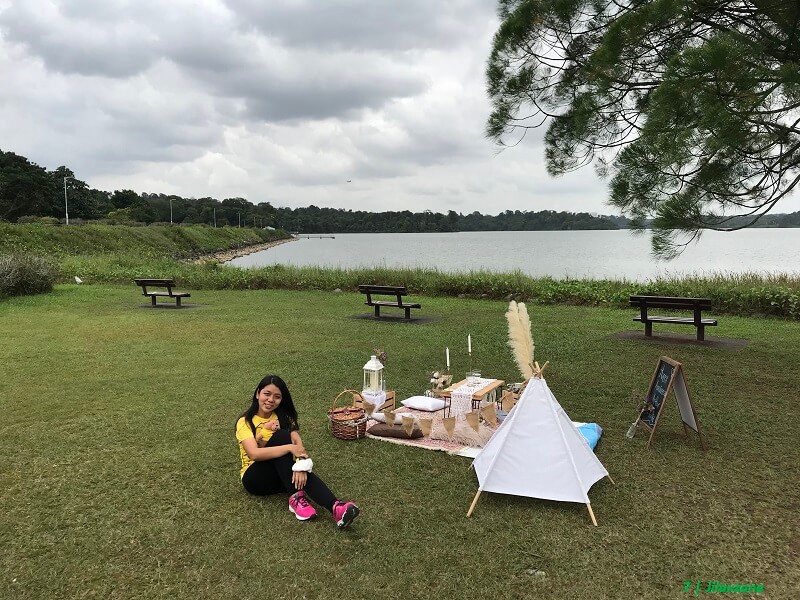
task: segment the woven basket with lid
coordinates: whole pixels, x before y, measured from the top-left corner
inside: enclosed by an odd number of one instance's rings
[[[363,402],[363,397],[357,391],[351,390],[344,390],[335,397],[332,407],[327,413],[333,435],[337,438],[344,440],[353,440],[365,437],[368,418],[364,409],[356,405],[357,401]],[[341,402],[343,397],[346,401],[348,393],[350,396],[350,404],[346,406],[336,406]]]

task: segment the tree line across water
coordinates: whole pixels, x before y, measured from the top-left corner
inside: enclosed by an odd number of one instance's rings
[[[101,191],[90,187],[64,165],[50,172],[16,153],[0,151],[0,220],[22,223],[43,220],[55,223],[65,221],[65,196],[71,222],[98,221],[114,224],[154,223],[205,224],[212,226],[272,227],[299,233],[425,232],[568,230],[613,229],[627,228],[630,222],[626,217],[555,211],[506,211],[497,215],[487,215],[477,212],[462,214],[451,210],[446,213],[401,211],[371,212],[318,207],[313,205],[299,208],[275,207],[269,202],[253,203],[241,197],[220,200],[213,198],[185,198],[175,195],[136,192],[131,190]],[[760,224],[769,227],[800,227],[800,212],[785,215],[766,215]]]

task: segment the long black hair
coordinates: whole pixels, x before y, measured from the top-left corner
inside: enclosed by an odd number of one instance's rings
[[[255,426],[253,423],[253,417],[257,414],[259,406],[257,397],[259,392],[268,385],[273,384],[280,390],[282,397],[281,401],[277,408],[273,411],[279,419],[280,428],[292,431],[299,429],[297,412],[293,403],[290,391],[283,379],[276,375],[266,375],[259,383],[254,391],[251,404],[249,408],[236,419],[244,417],[255,437]]]

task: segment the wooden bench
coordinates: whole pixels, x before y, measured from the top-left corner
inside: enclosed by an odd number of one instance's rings
[[[181,299],[190,297],[190,293],[184,292],[174,291],[175,283],[174,279],[133,279],[136,285],[141,286],[143,295],[151,298],[152,307],[157,307],[157,297],[174,298],[176,302],[176,307],[181,307]],[[166,288],[166,291],[149,291],[147,287]]]
[[[410,320],[411,316],[411,309],[416,308],[421,308],[420,303],[407,303],[403,301],[403,296],[407,295],[406,287],[401,286],[358,285],[359,293],[366,294],[367,298],[365,304],[374,307],[374,314],[376,318],[380,317],[380,307],[394,307],[403,309],[405,312],[405,319]],[[394,296],[396,300],[373,300],[372,295],[385,296]]]
[[[630,295],[630,305],[640,309],[640,315],[632,319],[636,321],[643,322],[645,326],[645,336],[652,337],[652,323],[684,324],[696,326],[697,330],[697,340],[701,341],[705,339],[704,330],[705,326],[717,326],[717,320],[702,318],[702,311],[711,309],[711,299],[705,298],[695,298],[652,296]],[[648,308],[663,308],[679,310],[693,310],[693,317],[658,316],[648,315]]]

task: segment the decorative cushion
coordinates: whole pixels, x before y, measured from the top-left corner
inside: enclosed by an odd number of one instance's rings
[[[423,433],[416,425],[409,436],[401,426],[390,426],[381,423],[377,423],[369,428],[366,432],[379,437],[387,437],[405,439],[415,439],[423,437]]]
[[[373,412],[370,418],[381,423],[386,423],[386,417],[384,412]],[[394,414],[394,425],[402,425],[402,418],[403,414],[407,416],[413,416],[408,413],[395,413]]]
[[[603,430],[597,423],[583,423],[581,424],[575,423],[578,430],[586,440],[591,449],[594,449],[598,442]]]
[[[422,396],[414,396],[400,402],[403,405],[412,409],[431,412],[440,410],[445,407],[445,400],[437,398]]]

